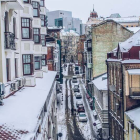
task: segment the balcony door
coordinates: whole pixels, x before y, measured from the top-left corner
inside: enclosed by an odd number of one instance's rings
[[[7,77],[7,81],[10,81],[10,59],[6,59],[6,71]]]

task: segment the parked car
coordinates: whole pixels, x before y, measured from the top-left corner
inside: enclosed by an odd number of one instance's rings
[[[76,99],[81,99],[82,97],[81,93],[77,92],[76,95]]]
[[[76,83],[74,85],[73,91],[74,89],[74,92],[79,92],[80,90],[79,89],[79,85],[80,84]]]
[[[78,101],[76,101],[76,106],[79,107],[80,105],[84,105],[83,104],[82,100]]]
[[[77,83],[77,76],[73,76],[72,81],[72,83]]]
[[[75,74],[79,74],[79,70],[77,70],[76,69]]]
[[[82,105],[79,106],[77,111],[79,112],[77,113],[84,112],[85,112],[84,106]]]
[[[87,122],[87,117],[85,113],[79,113],[78,116],[79,122]]]

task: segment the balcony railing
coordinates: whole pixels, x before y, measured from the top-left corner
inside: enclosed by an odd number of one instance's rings
[[[5,32],[5,49],[7,49],[16,50],[15,43],[15,35],[13,33],[9,32]]]
[[[130,88],[130,97],[138,99],[140,99],[140,87],[136,87],[134,88]]]

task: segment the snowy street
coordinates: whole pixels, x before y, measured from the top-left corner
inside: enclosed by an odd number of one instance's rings
[[[74,74],[72,66],[67,66],[64,70],[63,72],[65,76],[63,80],[63,92],[58,96],[60,96],[59,98],[60,102],[58,104],[58,117],[57,115],[58,121],[58,133],[62,133],[62,137],[58,137],[58,140],[95,140],[96,138],[96,133],[94,132],[92,120],[93,120],[92,115],[90,112],[90,109],[87,102],[85,97],[85,93],[82,82],[81,83],[81,78],[78,79],[78,81],[80,92],[82,96],[82,99],[76,99],[76,95],[73,90],[74,83],[73,85],[72,81],[72,77]],[[79,122],[77,109],[76,102],[78,101],[82,101],[85,108],[85,112],[87,116],[88,121],[86,122]]]

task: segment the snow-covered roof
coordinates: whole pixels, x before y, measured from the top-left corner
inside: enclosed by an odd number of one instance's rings
[[[43,78],[37,78],[36,81],[36,86],[34,87],[25,87],[18,91],[12,96],[11,96],[8,98],[4,99],[4,105],[0,107],[0,135],[0,139],[4,140],[3,137],[7,138],[7,140],[11,140],[15,138],[15,140],[24,140],[28,139],[28,140],[33,137],[37,126],[39,121],[39,116],[41,113],[42,109],[44,105],[48,95],[50,91],[56,75],[56,72],[48,71],[48,73],[43,73]],[[2,132],[3,135],[1,135]],[[16,137],[17,135],[17,139]]]
[[[60,34],[62,35],[60,36],[79,36],[79,35],[76,31],[72,30],[68,31],[61,30]]]
[[[140,107],[139,107],[137,108],[136,108],[126,112],[125,113],[129,118],[132,122],[133,120],[134,125],[139,129],[140,129]]]
[[[107,90],[107,74],[105,74],[92,81],[95,86],[100,90]],[[106,79],[105,80],[105,78],[106,78]]]
[[[123,23],[134,22],[139,22],[139,17],[123,17],[119,18],[107,18],[105,19],[110,19],[115,21],[119,23]]]
[[[140,75],[140,69],[129,69],[131,70],[127,70],[130,75]]]
[[[125,41],[124,42],[120,42],[119,45],[121,52],[127,52],[134,46],[140,46],[140,30],[137,32],[131,37]]]
[[[138,32],[140,29],[140,27],[130,27],[126,28],[128,29],[134,33]]]

